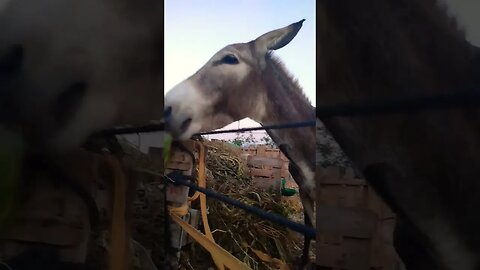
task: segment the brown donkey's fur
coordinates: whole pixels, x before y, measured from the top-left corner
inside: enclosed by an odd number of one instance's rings
[[[478,108],[471,108],[360,117],[338,117],[321,119],[357,167],[399,215],[395,236],[395,246],[408,269],[479,269],[480,237],[477,230],[480,225],[478,210],[480,203],[480,185],[477,167],[480,163],[480,116]],[[317,94],[319,106],[369,102],[407,97],[426,96],[457,92],[479,85],[480,65],[478,50],[467,42],[453,19],[448,17],[446,9],[433,0],[372,0],[364,1],[346,0],[342,1],[324,0],[318,3],[320,62]]]

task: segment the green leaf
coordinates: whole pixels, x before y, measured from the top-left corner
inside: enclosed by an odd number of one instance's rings
[[[164,164],[164,168],[166,168],[167,164],[168,164],[171,153],[171,147],[173,140],[172,136],[167,133],[168,134],[165,134],[164,144],[163,153]]]

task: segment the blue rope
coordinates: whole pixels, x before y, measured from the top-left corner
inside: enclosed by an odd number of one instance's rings
[[[187,186],[191,188],[196,191],[202,192],[207,196],[221,201],[228,204],[232,205],[254,214],[262,218],[283,226],[300,233],[304,235],[305,237],[314,239],[316,235],[315,229],[292,221],[284,217],[277,214],[267,212],[258,208],[248,205],[224,195],[202,187],[200,187],[194,183],[184,179],[192,179],[192,177],[183,175],[181,171],[174,171],[165,176],[169,181],[176,185],[182,185]]]

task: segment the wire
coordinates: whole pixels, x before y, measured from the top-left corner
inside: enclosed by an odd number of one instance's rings
[[[136,133],[145,133],[163,131],[165,130],[164,122],[159,124],[152,124],[143,126],[135,127],[130,127],[116,128],[108,129],[94,133],[92,136],[96,136],[115,135],[129,134]]]
[[[451,94],[429,97],[419,97],[407,99],[388,100],[376,102],[368,104],[344,105],[339,105],[328,107],[316,107],[316,114],[318,118],[322,119],[339,116],[346,116],[350,117],[366,115],[396,113],[444,109],[465,106],[480,106],[480,91],[467,91],[460,94]]]
[[[293,122],[281,124],[268,125],[260,127],[244,128],[240,129],[218,130],[207,132],[196,133],[198,134],[196,135],[208,135],[212,134],[231,133],[243,132],[260,130],[279,129],[293,128],[308,127],[314,127],[316,124],[316,120],[311,120],[313,121]]]
[[[338,105],[327,107],[316,107],[316,116],[321,119],[338,116],[354,116],[406,112],[439,109],[445,109],[454,107],[480,105],[480,91],[476,90],[471,90],[459,93],[436,96],[424,97],[418,97],[406,99],[388,100],[366,104],[346,105]],[[194,135],[203,135],[242,132],[259,130],[278,129],[315,126],[317,121],[313,120],[314,121],[296,122],[270,125],[259,127],[202,132]],[[94,135],[115,135],[137,133],[141,133],[165,131],[165,127],[164,123],[136,127],[112,128],[95,133]]]

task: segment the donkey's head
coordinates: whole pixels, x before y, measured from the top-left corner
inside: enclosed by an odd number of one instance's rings
[[[161,16],[162,12],[162,2],[153,0],[106,0],[102,1],[88,0],[5,0],[0,3],[0,125],[19,127],[27,136],[32,144],[64,149],[78,145],[93,131],[106,128],[116,124],[127,124],[161,119],[163,113],[162,68],[162,45],[163,29]]]
[[[271,31],[262,35],[256,39],[247,43],[240,43],[228,45],[215,54],[204,66],[193,75],[177,85],[166,94],[165,101],[165,116],[167,127],[174,137],[181,139],[187,139],[196,133],[220,128],[235,121],[248,117],[261,122],[266,112],[265,106],[267,99],[267,89],[264,75],[267,54],[271,51],[284,47],[294,38],[302,26],[304,19],[285,27]]]

